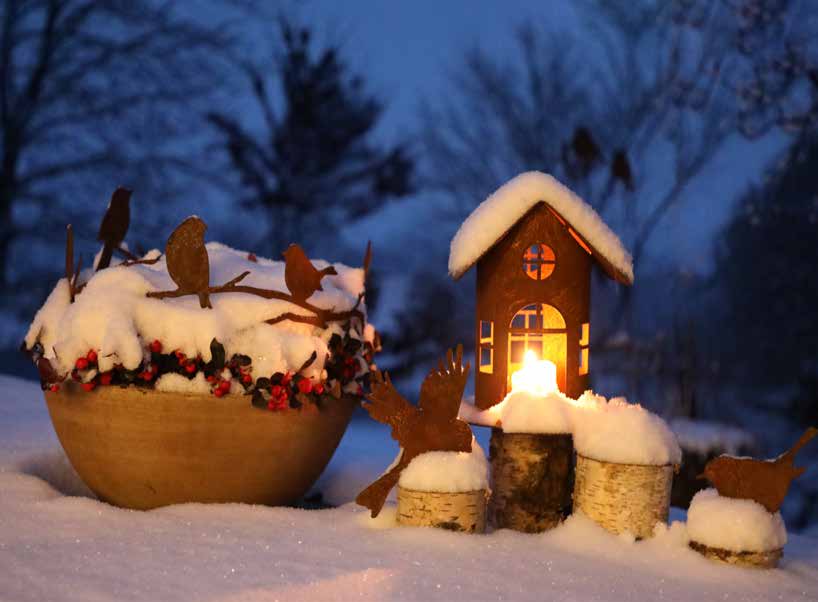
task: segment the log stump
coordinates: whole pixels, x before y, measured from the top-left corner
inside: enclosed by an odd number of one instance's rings
[[[577,454],[576,479],[573,498],[574,510],[580,510],[591,519],[610,532],[617,534],[628,532],[639,539],[652,537],[656,523],[667,523],[674,466],[670,465],[655,466],[611,463],[596,460]]]
[[[766,569],[776,568],[783,554],[783,549],[777,549],[763,552],[751,551],[745,551],[737,552],[720,548],[711,547],[691,540],[689,547],[711,560],[718,562],[744,567]]]
[[[573,475],[573,437],[569,434],[504,433],[501,429],[494,428],[492,432],[490,443],[491,483],[492,494],[489,504],[489,519],[494,528],[507,528],[530,533],[541,532],[556,527],[570,512]]]
[[[420,491],[397,487],[397,521],[399,525],[433,527],[468,533],[484,533],[486,524],[486,509],[488,493],[485,489],[453,493]]]

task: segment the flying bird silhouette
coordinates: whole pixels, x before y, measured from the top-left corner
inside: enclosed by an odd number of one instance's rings
[[[119,186],[113,193],[106,212],[102,220],[98,234],[98,240],[104,243],[101,256],[96,268],[96,272],[109,267],[115,249],[119,248],[125,238],[129,227],[130,215],[129,204],[132,191]]]
[[[316,269],[300,246],[292,243],[283,254],[285,261],[285,284],[296,301],[304,302],[318,290],[322,290],[321,281],[326,275],[337,275],[335,267],[329,266],[321,270]]]
[[[390,425],[392,436],[401,446],[401,452],[398,462],[383,475],[359,494],[355,502],[370,509],[373,518],[379,514],[391,489],[398,483],[402,471],[416,456],[429,451],[448,451],[471,452],[472,433],[468,424],[457,417],[470,366],[462,366],[462,346],[458,346],[454,358],[451,350],[447,352],[446,365],[441,361],[437,369],[430,370],[421,387],[419,403],[416,408],[397,392],[388,375],[384,376],[378,371],[373,373],[372,390],[364,407],[375,420]]]
[[[702,476],[710,481],[720,494],[725,497],[741,499],[751,499],[763,505],[769,512],[774,513],[780,509],[792,481],[803,474],[806,468],[794,468],[795,456],[799,450],[818,434],[818,429],[810,426],[790,450],[772,460],[758,460],[750,458],[738,458],[724,455],[710,461],[706,466]]]
[[[211,308],[209,297],[209,260],[204,241],[204,234],[208,226],[199,218],[193,215],[184,220],[173,232],[168,239],[166,246],[166,260],[168,272],[173,281],[178,285],[178,292],[185,294],[198,294],[201,308]]]

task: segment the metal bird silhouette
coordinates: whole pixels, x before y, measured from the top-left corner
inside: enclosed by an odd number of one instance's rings
[[[451,349],[447,354],[446,363],[440,362],[438,368],[430,371],[421,387],[419,404],[416,408],[397,392],[388,375],[383,376],[378,371],[373,373],[372,390],[364,407],[375,420],[390,425],[393,438],[398,441],[402,449],[398,462],[357,496],[356,503],[370,509],[373,518],[379,514],[391,489],[397,484],[402,471],[416,456],[429,451],[448,451],[471,452],[472,433],[467,423],[457,417],[470,366],[462,366],[462,346],[458,345],[454,358]]]
[[[204,234],[208,226],[199,218],[193,215],[184,220],[173,232],[168,239],[166,246],[166,262],[169,275],[178,287],[178,292],[185,294],[198,294],[201,308],[211,308],[209,297],[209,260],[204,241]]]
[[[337,273],[334,267],[330,266],[320,270],[316,269],[300,246],[292,243],[283,254],[285,261],[285,284],[295,300],[299,302],[304,302],[317,291],[322,290],[321,281],[326,275],[336,275]]]
[[[732,498],[753,500],[763,505],[769,512],[774,513],[780,509],[792,480],[803,474],[806,468],[794,468],[795,456],[799,450],[818,434],[818,429],[810,426],[790,450],[772,460],[758,460],[750,458],[738,458],[724,455],[712,460],[706,465],[704,473],[699,476],[708,479],[722,496]]]
[[[130,215],[129,203],[132,191],[119,186],[113,193],[106,212],[102,220],[98,234],[98,240],[103,242],[103,250],[96,268],[97,272],[110,266],[114,250],[119,248],[125,238],[129,227]]]

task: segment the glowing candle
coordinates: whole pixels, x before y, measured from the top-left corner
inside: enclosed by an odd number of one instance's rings
[[[558,391],[556,376],[556,365],[552,362],[546,359],[538,359],[536,353],[531,350],[527,350],[524,356],[523,365],[521,369],[513,373],[511,377],[512,391],[525,391],[541,395],[545,395]]]

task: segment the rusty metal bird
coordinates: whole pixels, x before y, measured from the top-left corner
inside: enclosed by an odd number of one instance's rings
[[[438,368],[430,371],[421,387],[419,405],[415,407],[399,394],[392,384],[388,374],[384,376],[377,372],[373,373],[372,390],[364,407],[373,419],[392,426],[392,436],[402,446],[398,462],[357,496],[356,503],[370,509],[373,518],[379,514],[391,489],[398,483],[402,470],[407,467],[413,458],[428,451],[448,451],[471,452],[472,433],[467,423],[457,417],[470,366],[462,364],[462,346],[458,346],[454,358],[451,349],[447,354],[446,363],[440,362]]]
[[[316,269],[300,246],[292,243],[283,254],[285,261],[285,284],[296,301],[304,302],[317,291],[322,290],[321,281],[326,275],[337,275],[335,267],[329,266],[321,270]]]
[[[769,512],[774,513],[780,509],[792,481],[803,474],[806,468],[795,468],[794,463],[795,456],[799,450],[818,434],[818,429],[810,426],[792,448],[775,459],[767,460],[758,460],[750,458],[739,458],[724,455],[709,461],[702,476],[710,481],[721,496],[740,499],[751,499],[763,505]]]
[[[623,149],[618,149],[614,155],[611,166],[611,178],[615,180],[620,180],[628,191],[633,191],[634,189],[633,175],[627,155],[626,151]]]
[[[102,220],[98,234],[98,240],[103,242],[103,250],[95,271],[104,269],[110,266],[114,250],[118,249],[124,240],[129,227],[130,215],[129,203],[132,191],[119,186],[113,193],[105,214]]]
[[[204,240],[204,234],[208,227],[198,216],[191,216],[184,220],[173,232],[168,239],[166,246],[166,260],[168,272],[173,281],[177,284],[179,293],[186,294],[196,294],[199,298],[201,308],[211,308],[209,297],[209,259]]]

